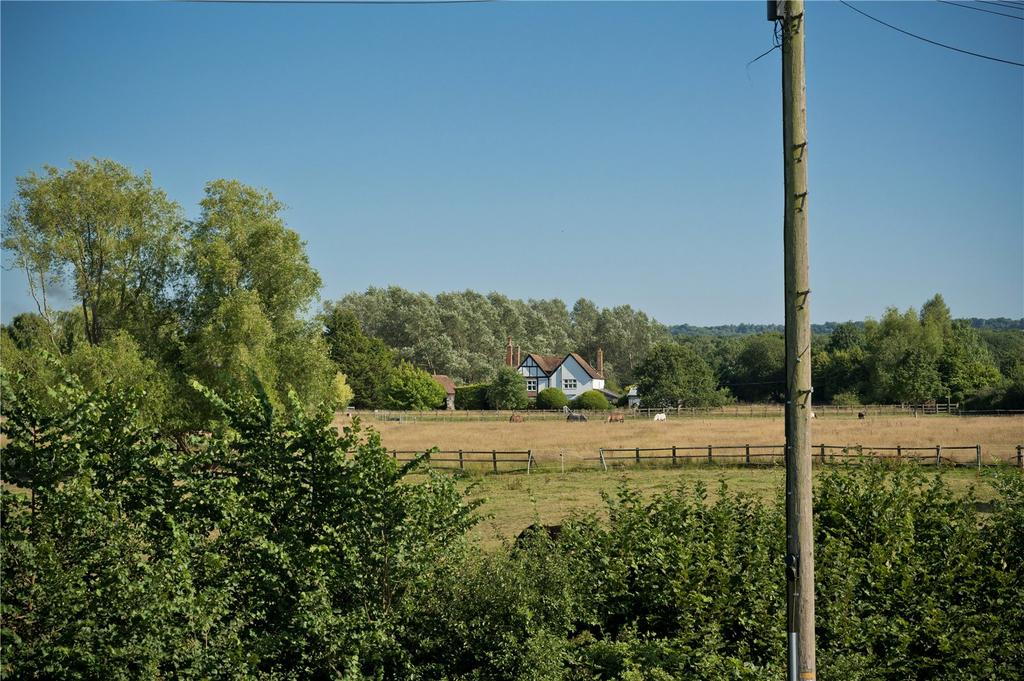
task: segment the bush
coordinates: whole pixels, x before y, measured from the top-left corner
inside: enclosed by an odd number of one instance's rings
[[[456,386],[455,401],[455,406],[457,410],[485,410],[489,408],[487,401],[487,384],[472,384],[474,385]]]
[[[539,392],[536,398],[536,408],[544,410],[549,409],[561,409],[568,405],[568,400],[564,393],[561,389],[553,387],[543,389]]]
[[[611,408],[609,403],[604,394],[596,390],[589,390],[576,397],[572,402],[572,408],[588,410],[607,410]]]
[[[52,678],[340,678],[407,678],[406,654],[395,640],[416,601],[415,593],[455,556],[475,515],[448,476],[431,474],[417,483],[406,476],[421,463],[401,465],[388,456],[376,434],[362,434],[357,422],[340,436],[331,426],[332,410],[307,414],[292,394],[287,415],[274,409],[266,396],[223,399],[200,387],[231,428],[229,437],[208,436],[184,448],[156,435],[139,420],[139,392],[109,389],[87,393],[74,378],[54,384],[55,404],[44,406],[32,399],[20,377],[3,381],[3,477],[33,491],[33,499],[2,489],[2,583],[4,635],[0,672],[6,678],[33,678],[41,672]]]
[[[859,395],[854,392],[841,392],[833,396],[832,401],[832,405],[843,406],[861,406],[861,401]]]
[[[412,410],[426,410],[440,408],[443,404],[446,397],[445,389],[426,372],[406,362],[402,362],[392,374],[388,392],[387,404],[389,409]]]
[[[487,401],[493,409],[525,409],[528,405],[528,398],[525,379],[517,370],[511,367],[502,367],[497,373],[494,379],[487,389]]]

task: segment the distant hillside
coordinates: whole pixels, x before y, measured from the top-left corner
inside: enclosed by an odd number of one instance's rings
[[[770,332],[784,332],[783,324],[756,324],[744,323],[732,325],[696,326],[688,324],[681,324],[669,327],[672,336],[713,336],[718,337],[741,336]],[[995,330],[1024,330],[1024,318],[1019,319],[1001,318],[972,318],[966,319],[973,328]],[[812,334],[830,334],[840,322],[827,322],[818,324],[812,324]],[[859,327],[863,327],[864,321],[852,322]]]

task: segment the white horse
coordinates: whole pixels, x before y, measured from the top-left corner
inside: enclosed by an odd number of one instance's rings
[[[667,417],[665,413],[658,413],[654,415],[653,420],[657,422],[658,421],[666,421]]]

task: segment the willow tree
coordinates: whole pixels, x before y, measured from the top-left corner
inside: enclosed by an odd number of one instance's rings
[[[50,303],[55,289],[70,290],[81,309],[85,337],[90,345],[97,345],[114,332],[122,329],[142,338],[159,331],[173,315],[170,292],[179,269],[184,223],[179,206],[153,185],[150,173],[136,174],[127,167],[113,161],[93,158],[87,161],[73,161],[68,170],[44,165],[41,173],[31,172],[16,179],[17,193],[6,215],[3,246],[11,255],[13,264],[25,272],[29,290],[42,316],[52,325],[55,313]]]

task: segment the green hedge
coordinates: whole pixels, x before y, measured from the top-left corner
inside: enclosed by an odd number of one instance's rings
[[[455,408],[458,410],[484,410],[489,409],[487,398],[487,392],[488,384],[472,384],[474,385],[457,386],[455,394]]]
[[[536,408],[544,410],[553,409],[560,409],[568,405],[568,400],[563,391],[558,388],[550,387],[539,392],[536,399]]]
[[[590,410],[609,410],[610,406],[607,399],[604,394],[596,390],[589,390],[576,397],[572,402],[572,408]]]

